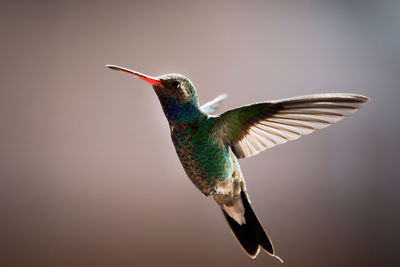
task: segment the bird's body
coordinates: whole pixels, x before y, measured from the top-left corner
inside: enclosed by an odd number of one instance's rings
[[[176,151],[186,173],[193,183],[201,192],[207,196],[212,196],[221,206],[226,205],[226,212],[241,222],[245,222],[242,216],[237,217],[229,208],[228,204],[232,202],[235,197],[239,197],[241,191],[246,192],[245,181],[239,165],[238,160],[230,147],[224,143],[223,139],[219,137],[214,126],[215,122],[213,117],[206,117],[198,121],[189,123],[179,123],[171,126],[171,135]]]
[[[214,195],[219,187],[227,183],[232,183],[234,179],[241,179],[240,176],[234,177],[233,172],[238,166],[236,158],[228,147],[218,138],[214,137],[213,128],[213,119],[205,117],[197,121],[185,123],[171,124],[171,134],[172,140],[179,158],[187,174],[191,180],[201,192],[207,195]]]
[[[184,101],[182,104],[179,100],[181,95],[172,98],[161,88],[155,87],[155,91],[159,98],[165,115],[169,123],[172,140],[179,158],[188,176],[198,189],[207,196],[214,195],[227,184],[231,183],[235,180],[243,180],[239,165],[236,158],[230,148],[223,141],[222,137],[218,135],[217,127],[215,127],[215,116],[211,116],[200,107],[198,102],[197,95],[193,94],[190,101]],[[177,74],[167,75],[168,79],[186,81],[190,82],[187,78]]]
[[[250,257],[255,258],[261,247],[271,255],[276,256],[272,243],[251,208],[243,176],[238,159],[252,156],[263,150],[310,133],[316,129],[324,128],[357,110],[363,104],[369,100],[365,96],[349,94],[330,94],[312,95],[275,101],[264,102],[241,107],[216,116],[209,114],[225,96],[221,96],[200,107],[196,91],[188,78],[179,74],[168,74],[156,78],[116,66],[107,66],[115,70],[133,75],[152,84],[162,106],[165,115],[169,123],[172,140],[179,158],[187,175],[198,189],[207,196],[212,196],[222,210],[227,221],[231,228],[233,233],[244,250]]]

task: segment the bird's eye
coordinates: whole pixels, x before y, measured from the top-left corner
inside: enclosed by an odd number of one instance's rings
[[[179,81],[174,81],[174,83],[173,81],[171,85],[175,88],[180,88],[181,84]]]

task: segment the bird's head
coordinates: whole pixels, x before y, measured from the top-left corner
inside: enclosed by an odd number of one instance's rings
[[[166,74],[156,77],[154,77],[147,75],[121,67],[112,65],[107,65],[107,67],[116,71],[129,74],[145,81],[152,85],[155,91],[161,100],[170,101],[175,101],[181,104],[192,102],[190,103],[198,104],[198,99],[196,91],[191,81],[185,76],[181,74]]]
[[[154,77],[147,75],[121,67],[112,65],[107,65],[108,68],[124,73],[126,73],[143,80],[152,85],[159,99],[165,114],[169,121],[187,121],[192,119],[199,115],[200,110],[199,107],[199,103],[197,93],[191,81],[185,76],[181,74],[167,74],[156,77]]]

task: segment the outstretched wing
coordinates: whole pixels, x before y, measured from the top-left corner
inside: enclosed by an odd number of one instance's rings
[[[349,94],[335,93],[333,94],[317,94],[253,104],[241,107],[225,112],[215,119],[216,132],[226,143],[230,145],[233,151],[238,158],[245,158],[255,155],[264,150],[286,142],[286,141],[298,139],[301,135],[306,135],[312,132],[316,129],[321,129],[326,127],[357,111],[362,105],[369,101],[369,98],[361,95]]]
[[[215,110],[223,100],[227,98],[227,96],[226,94],[222,94],[218,96],[217,97],[201,106],[201,110],[204,112],[209,114],[215,111]]]

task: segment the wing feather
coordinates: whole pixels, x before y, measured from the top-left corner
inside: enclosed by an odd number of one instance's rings
[[[217,132],[232,148],[238,158],[243,158],[253,156],[264,150],[286,142],[291,140],[295,140],[304,135],[309,134],[315,130],[325,128],[351,114],[358,110],[362,105],[369,101],[369,98],[361,95],[349,94],[319,94],[315,95],[311,95],[253,104],[225,112],[215,119],[215,123]]]
[[[227,94],[222,94],[218,96],[217,97],[201,106],[201,108],[200,108],[204,113],[208,113],[209,114],[213,112],[217,109],[221,102],[227,98]]]

